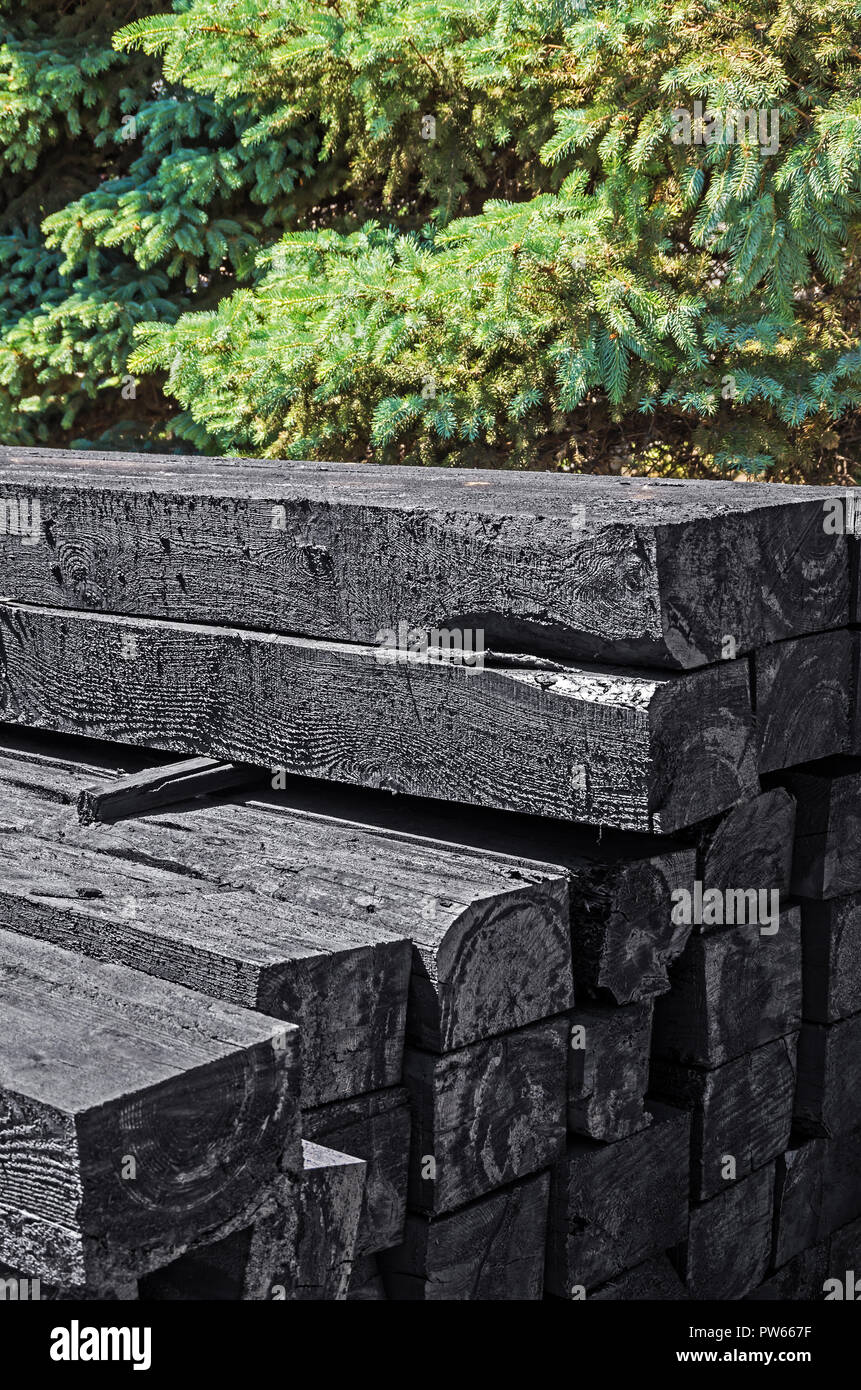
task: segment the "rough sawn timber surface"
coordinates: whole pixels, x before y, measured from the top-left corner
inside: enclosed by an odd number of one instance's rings
[[[183,834],[173,838],[148,821],[85,831],[68,815],[66,836],[52,832],[58,816],[39,821],[45,805],[29,789],[11,785],[0,776],[0,902],[6,923],[15,931],[189,987],[207,995],[262,1012],[301,1026],[304,1105],[312,1105],[399,1082],[411,961],[411,945],[360,915],[336,917],[200,876],[189,861],[195,840],[185,817]],[[189,855],[177,848],[187,838]]]
[[[292,1185],[276,1208],[250,1226],[180,1258],[165,1269],[154,1272],[141,1282],[141,1298],[158,1301],[345,1301],[351,1273],[365,1176],[364,1162],[303,1139],[302,1144],[303,1169],[300,1180]]]
[[[408,1201],[410,1208],[434,1216],[453,1210],[490,1191],[549,1166],[564,1147],[565,1134],[567,1018],[562,1018],[528,1026],[506,1035],[440,1056],[407,1047],[404,1059],[404,1084],[410,1093],[412,1120]]]
[[[792,1123],[796,1073],[797,1033],[757,1048],[712,1070],[656,1060],[652,1061],[650,1094],[692,1113],[691,1189],[695,1200],[706,1200],[734,1181],[765,1165],[788,1147]]]
[[[260,770],[208,758],[194,758],[144,770],[116,778],[111,784],[94,785],[83,789],[78,796],[78,812],[81,823],[108,822],[139,815],[197,797],[222,792],[261,778]]]
[[[825,522],[834,489],[763,484],[297,462],[3,448],[0,452],[0,489],[30,520],[39,502],[38,536],[0,535],[0,593],[24,601],[191,621],[246,625],[250,613],[261,629],[368,643],[403,620],[411,627],[482,628],[488,644],[578,658],[688,667],[720,660],[731,638],[733,655],[787,637],[846,625],[850,612],[850,557],[846,536],[827,533]]]
[[[739,804],[715,822],[701,828],[698,837],[699,858],[697,876],[702,882],[704,891],[714,888],[724,891],[740,888],[773,889],[789,896],[795,812],[795,801],[785,788],[775,787]],[[707,926],[697,925],[695,932],[712,930]]]
[[[861,1126],[861,1090],[857,1080],[861,1063],[861,1012],[853,1016],[827,1025],[805,1022],[801,1030],[798,1048],[798,1084],[795,1103],[796,1126],[804,1133],[837,1136]]]
[[[356,1244],[356,1256],[366,1256],[398,1244],[402,1237],[406,1211],[408,1164],[411,1125],[408,1093],[401,1086],[381,1090],[303,1111],[303,1134],[305,1138],[354,1156],[366,1162],[365,1188]]]
[[[586,1003],[577,1005],[571,1016],[571,1038],[568,1057],[568,1128],[570,1132],[605,1141],[623,1138],[644,1128],[651,1122],[651,1115],[644,1109],[644,1098],[648,1085],[649,1056],[653,1006],[649,1002],[620,1007]]]
[[[337,781],[480,806],[636,830],[673,831],[720,812],[756,788],[756,760],[747,663],[729,662],[690,673],[639,672],[570,666],[554,672],[515,665],[480,668],[402,658],[384,662],[375,648],[259,634],[251,631],[115,617],[2,603],[0,607],[0,719],[66,734],[84,733],[142,746],[213,757]]]
[[[861,893],[852,893],[841,897],[822,900],[801,900],[803,980],[803,1017],[810,1022],[829,1023],[861,1012]]]
[[[432,1218],[415,1213],[408,1214],[403,1242],[379,1257],[387,1289],[392,1299],[416,1301],[538,1301],[542,1294],[550,1175],[543,1173],[500,1189],[447,1215]]]
[[[798,1030],[801,1019],[801,945],[799,907],[790,907],[780,913],[778,932],[764,936],[756,923],[728,928],[702,936],[694,936],[671,971],[671,990],[656,1001],[652,1044],[654,1057],[708,1067],[717,1067],[737,1056]]]
[[[557,1296],[575,1300],[619,1274],[682,1240],[687,1230],[691,1117],[685,1112],[661,1105],[653,1105],[653,1121],[648,1128],[610,1144],[581,1138],[569,1139],[567,1150],[552,1168],[547,1256],[545,1280],[547,1290]]]
[[[300,1172],[298,1029],[269,1019],[119,966],[107,964],[2,930],[0,942],[0,1259],[52,1284],[101,1290],[159,1267],[190,1246],[219,1238],[265,1214],[292,1173]]]
[[[854,726],[853,673],[853,636],[847,629],[785,641],[757,651],[753,658],[758,757],[761,774],[853,751]]]
[[[97,898],[101,911],[120,919],[119,941],[130,919],[155,938],[167,912],[185,923],[190,951],[207,949],[205,926],[230,888],[234,911],[246,906],[251,924],[267,911],[271,919],[258,940],[283,948],[316,943],[322,959],[296,967],[292,998],[285,1001],[302,1027],[308,1104],[368,1091],[398,1081],[405,1007],[410,1041],[441,1052],[560,1013],[571,1006],[572,991],[566,872],[561,868],[378,834],[330,815],[276,814],[247,805],[213,805],[87,830],[77,827],[56,799],[73,800],[83,775],[71,764],[0,753],[0,843],[6,845],[10,880],[32,899],[46,883],[37,868],[49,865],[47,882],[57,897],[59,873],[53,855],[67,862],[75,893],[62,892],[72,913]],[[195,922],[195,907],[177,900],[201,895],[202,923]],[[149,900],[167,903],[148,921]],[[113,883],[118,861],[125,862],[119,887]],[[236,948],[245,935],[238,923]],[[33,834],[45,843],[33,849]]]
[[[673,921],[673,892],[680,887],[692,891],[695,875],[696,849],[676,839],[567,825],[537,818],[474,809],[466,816],[461,808],[344,787],[331,787],[296,777],[285,779],[283,790],[243,794],[242,804],[265,807],[291,816],[301,811],[344,818],[363,832],[382,831],[388,839],[404,841],[404,854],[422,853],[430,838],[461,853],[501,855],[509,866],[517,859],[532,873],[538,860],[562,867],[569,880],[571,951],[575,986],[619,1004],[652,999],[669,988],[667,969],[682,951],[691,933],[691,926]],[[792,805],[788,793],[777,793]]]
[[[697,1300],[738,1300],[762,1282],[768,1267],[771,1251],[775,1165],[771,1163],[728,1187],[718,1195],[692,1207],[687,1239],[675,1255],[677,1266],[692,1297]]]
[[[861,759],[835,757],[809,768],[786,774],[784,780],[797,802],[792,870],[792,892],[802,897],[829,899],[861,891]]]

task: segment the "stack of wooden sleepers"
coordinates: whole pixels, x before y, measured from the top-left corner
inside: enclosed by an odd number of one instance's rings
[[[96,1299],[820,1299],[861,1265],[861,721],[858,716],[859,586],[854,498],[836,489],[0,449],[0,1288]]]

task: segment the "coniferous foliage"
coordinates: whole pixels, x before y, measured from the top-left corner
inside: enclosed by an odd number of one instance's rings
[[[16,267],[2,278],[2,314],[23,343],[0,358],[3,432],[24,439],[64,411],[63,429],[127,367],[145,383],[159,381],[183,412],[162,427],[172,439],[226,452],[523,466],[630,466],[716,474],[822,478],[842,476],[853,466],[861,400],[858,233],[861,210],[861,4],[856,0],[758,0],[452,0],[178,0],[171,14],[138,13],[118,31],[113,55],[91,42],[92,63],[76,100],[62,104],[67,124],[93,91],[101,103],[87,149],[111,152],[84,193],[56,204],[42,226],[19,218]],[[4,159],[36,150],[36,172],[55,158],[57,115],[37,73],[16,76],[27,115],[23,137],[3,113]],[[122,116],[135,115],[138,134],[134,155],[123,143]],[[109,421],[117,428],[130,416],[113,385]],[[100,93],[121,74],[129,84],[113,107]],[[164,90],[154,97],[145,87],[161,62]],[[38,286],[27,285],[23,256],[38,267]],[[17,19],[18,47],[37,44]]]
[[[83,442],[141,448],[163,439],[176,409],[155,378],[134,378],[126,369],[135,325],[147,322],[171,324],[186,310],[212,304],[250,275],[261,244],[292,223],[292,190],[313,168],[314,139],[300,135],[250,155],[240,139],[251,118],[243,102],[219,103],[165,82],[157,60],[118,53],[111,41],[122,20],[158,10],[158,3],[89,1],[57,7],[39,0],[0,0],[4,31],[0,57],[0,169],[4,175],[0,192],[0,435],[6,443]]]

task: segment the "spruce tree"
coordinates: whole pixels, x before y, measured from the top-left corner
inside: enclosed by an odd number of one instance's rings
[[[161,376],[131,374],[127,364],[134,328],[141,323],[173,324],[184,312],[218,303],[220,297],[251,277],[260,247],[293,222],[298,186],[316,172],[314,134],[301,132],[250,153],[241,139],[250,119],[246,102],[215,102],[164,80],[159,60],[120,52],[111,43],[120,22],[158,11],[158,4],[92,0],[58,9],[42,0],[0,0],[4,28],[0,56],[0,169],[4,175],[0,199],[0,435],[6,443],[94,444],[104,447],[173,447],[176,404],[164,395]]]
[[[857,311],[859,212],[861,208],[861,65],[858,0],[760,0],[755,10],[738,0],[358,0],[176,0],[172,14],[137,14],[113,39],[122,72],[160,61],[167,97],[127,96],[93,142],[109,137],[117,167],[29,231],[54,316],[94,313],[105,303],[109,273],[130,277],[124,341],[134,340],[130,371],[163,385],[182,412],[168,421],[154,410],[152,436],[225,452],[527,467],[602,467],[814,479],[844,476],[853,466],[861,388]],[[91,345],[81,377],[72,328],[64,351],[79,371],[63,379],[55,353],[47,380],[71,430],[80,394],[99,390]],[[28,338],[19,383],[1,358],[6,433],[16,428],[36,351]],[[120,124],[136,104],[140,145],[135,161],[122,149]],[[35,303],[19,316],[39,346],[45,335]],[[33,430],[53,417],[40,407],[23,414]]]

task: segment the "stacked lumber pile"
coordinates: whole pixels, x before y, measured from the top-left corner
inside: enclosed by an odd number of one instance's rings
[[[165,1299],[817,1299],[861,1259],[861,869],[853,818],[861,819],[857,558],[830,489],[0,450],[0,720],[0,1259],[6,1279],[41,1280],[44,1296]]]

